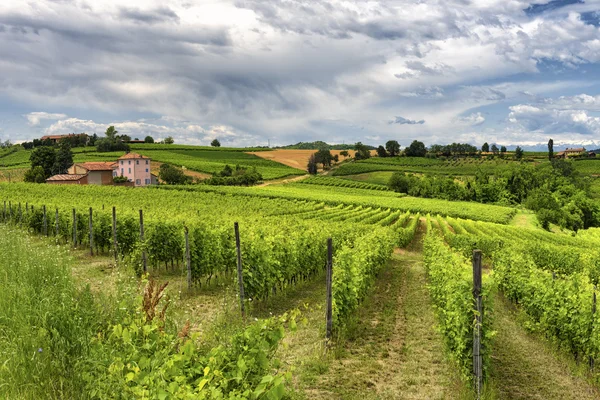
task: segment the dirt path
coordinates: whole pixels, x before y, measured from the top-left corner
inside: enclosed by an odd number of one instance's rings
[[[412,247],[395,253],[388,267],[379,276],[372,293],[358,311],[357,319],[350,323],[346,341],[321,359],[306,360],[300,369],[299,392],[303,392],[300,398],[317,399],[453,399],[461,397],[462,386],[452,371],[451,364],[444,358],[443,339],[436,329],[436,320],[425,282],[425,272],[421,254],[419,233]]]
[[[306,175],[302,175],[289,178],[278,179],[274,180],[266,181],[258,185],[255,186],[257,187],[262,187],[271,185],[276,184],[282,184],[294,182],[302,180],[307,178],[311,176],[307,173]]]
[[[491,377],[490,382],[499,399],[538,399],[542,400],[565,399],[600,399],[600,391],[572,372],[573,362],[565,357],[561,356],[547,343],[535,335],[529,333],[518,323],[517,314],[513,306],[501,295],[497,295],[494,312],[495,318],[494,328],[497,332],[493,349]]]

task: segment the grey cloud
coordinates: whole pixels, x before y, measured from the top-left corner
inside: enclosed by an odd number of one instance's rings
[[[546,12],[556,10],[560,8],[575,4],[584,4],[584,0],[553,0],[547,3],[537,4],[531,4],[528,8],[524,9],[525,13],[530,16],[534,16]]]
[[[120,10],[119,14],[122,18],[138,22],[150,24],[165,22],[179,22],[179,16],[174,11],[167,7],[161,7],[150,10],[143,10],[136,8],[127,8],[125,7]]]
[[[423,124],[425,123],[425,120],[417,120],[419,121],[407,119],[403,117],[399,116],[396,116],[394,120],[392,120],[388,121],[388,124],[406,124],[410,125]]]

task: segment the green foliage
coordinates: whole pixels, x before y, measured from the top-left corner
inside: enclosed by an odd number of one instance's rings
[[[144,140],[144,142],[150,144],[154,143],[154,140],[152,136],[146,136]]]
[[[423,144],[425,143],[415,140],[410,144],[410,146],[405,149],[405,155],[409,157],[425,157],[425,156],[427,152],[425,145]]]
[[[435,306],[437,310],[440,323],[440,330],[444,336],[449,354],[458,363],[462,377],[466,381],[471,379],[473,368],[473,343],[474,313],[472,287],[473,289],[472,269],[468,261],[448,248],[440,235],[436,233],[428,221],[428,232],[424,240],[423,254],[426,268],[429,279],[429,289]],[[491,282],[488,276],[484,275],[482,292],[484,309],[482,325],[482,338],[484,377],[488,374],[490,359],[490,343],[494,332],[490,330],[492,310]]]
[[[549,139],[548,144],[548,157],[551,162],[554,158],[553,143],[553,139]]]
[[[388,140],[385,145],[385,149],[389,154],[392,158],[398,155],[400,151],[400,144],[395,140]]]
[[[322,176],[317,176],[299,181],[300,184],[319,185],[326,186],[330,186],[352,188],[366,189],[370,190],[387,191],[388,189],[386,186],[355,181],[341,179],[332,177]]]
[[[262,180],[262,176],[255,168],[249,169],[244,168],[237,164],[234,171],[229,165],[226,165],[224,169],[219,174],[203,181],[206,185],[223,186],[250,186],[256,184]]]
[[[214,147],[220,147],[221,145],[218,139],[214,139],[211,143],[211,146]]]
[[[519,146],[517,146],[515,150],[515,155],[514,155],[516,160],[521,160],[523,156],[523,151],[521,147]]]
[[[489,144],[486,142],[482,145],[481,150],[482,152],[486,153],[490,151]]]
[[[26,171],[24,177],[24,181],[26,182],[37,183],[45,183],[46,177],[43,167],[38,165],[39,166],[37,166]]]
[[[168,164],[161,164],[159,171],[159,178],[166,183],[172,185],[177,185],[188,184],[192,183],[192,178],[185,175],[181,169]]]
[[[52,174],[65,174],[68,172],[68,168],[73,164],[73,154],[71,150],[70,141],[63,139],[59,142],[58,149],[56,153],[55,160],[52,169]]]
[[[318,170],[316,157],[315,154],[311,154],[308,161],[307,168],[308,173],[312,175],[316,175]]]
[[[164,139],[164,144],[165,144],[169,145],[174,144],[174,140],[172,136],[168,136],[168,137]]]
[[[360,142],[357,142],[354,146],[355,153],[354,158],[357,160],[364,160],[370,158],[370,150],[368,146],[364,145]]]
[[[330,151],[328,150],[322,149],[314,153],[315,161],[317,163],[321,163],[323,166],[323,168],[328,167],[330,167],[332,162],[334,158]]]
[[[377,153],[378,157],[379,157],[383,158],[388,156],[388,154],[385,148],[381,145],[377,148]]]
[[[53,168],[56,161],[56,153],[53,147],[40,147],[33,150],[30,155],[31,168],[34,169],[37,167],[41,167],[44,172],[44,178],[46,179],[52,175]]]

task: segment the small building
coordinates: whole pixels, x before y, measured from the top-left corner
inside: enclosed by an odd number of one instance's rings
[[[42,136],[40,140],[45,141],[49,140],[52,144],[54,144],[58,143],[61,139],[65,138],[70,137],[80,136],[82,134],[69,134],[65,135],[50,135]]]
[[[586,149],[584,148],[567,148],[563,151],[559,151],[561,152],[556,153],[555,157],[558,158],[567,158],[575,156],[579,156],[580,154],[585,153]]]
[[[51,184],[88,184],[88,174],[60,174],[52,176],[46,180],[46,183]]]
[[[126,177],[129,181],[134,182],[135,186],[145,186],[155,184],[157,183],[157,178],[151,172],[151,167],[150,158],[136,153],[128,153],[118,159],[117,164],[113,172],[113,176],[121,176]]]
[[[116,162],[86,162],[84,163],[76,163],[68,169],[68,173],[76,175],[79,174],[83,174],[87,175],[87,184],[105,185],[109,185],[113,184],[113,170],[116,166]]]

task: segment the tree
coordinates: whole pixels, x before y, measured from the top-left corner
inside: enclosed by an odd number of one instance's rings
[[[33,169],[38,166],[42,168],[44,172],[44,179],[45,179],[51,176],[55,161],[56,161],[56,153],[53,147],[42,146],[33,150],[30,156],[31,168]]]
[[[489,152],[489,144],[486,142],[482,145],[481,150],[481,151],[485,153]]]
[[[515,159],[517,160],[521,160],[523,156],[523,151],[521,147],[519,146],[517,146],[515,150]]]
[[[215,138],[211,143],[211,146],[214,147],[220,147],[221,145],[218,139]]]
[[[164,141],[165,144],[173,144],[174,142],[174,140],[172,136],[168,136]]]
[[[553,145],[553,139],[549,139],[548,144],[548,157],[551,162],[554,156]]]
[[[309,174],[316,175],[317,173],[317,163],[315,155],[315,153],[313,153],[309,158],[307,166],[307,170]]]
[[[505,146],[501,146],[500,151],[501,154],[506,153],[507,149]]]
[[[386,142],[385,147],[390,156],[393,157],[398,155],[400,151],[400,147],[399,143],[395,140],[390,140]]]
[[[497,154],[499,149],[498,148],[496,144],[492,144],[491,149],[491,150],[493,154]]]
[[[377,151],[378,158],[379,157],[387,157],[388,155],[386,149],[381,145],[379,146],[378,147],[376,151]]]
[[[410,178],[405,175],[404,172],[395,172],[390,178],[388,185],[390,189],[400,193],[408,193],[410,186]]]
[[[59,143],[59,148],[57,152],[55,157],[55,161],[52,170],[52,174],[65,174],[68,172],[68,168],[73,164],[73,154],[68,140],[63,139]]]
[[[356,160],[367,159],[371,157],[370,152],[367,146],[363,145],[361,142],[357,142],[354,146],[355,152],[355,156],[354,156]]]
[[[128,135],[121,135],[116,139],[119,139],[124,142],[129,142],[131,141],[131,137]]]
[[[113,141],[116,139],[116,136],[118,133],[114,126],[109,126],[107,129],[105,134],[107,138]]]
[[[185,175],[181,169],[170,165],[165,163],[161,165],[159,172],[159,178],[168,184],[173,184],[171,185],[180,184],[185,184],[190,182],[191,178]]]
[[[423,157],[426,155],[427,151],[425,146],[424,143],[416,140],[415,139],[405,151],[406,156],[415,157]]]
[[[24,177],[24,181],[26,182],[37,183],[44,183],[46,179],[45,173],[43,168],[41,166],[37,166],[35,167],[30,169],[25,172]]]
[[[347,158],[349,156],[349,152],[346,150],[341,150],[339,154],[345,158]]]
[[[149,143],[150,144],[154,143],[154,141],[153,137],[149,136],[146,136],[144,140],[145,143]]]
[[[314,152],[315,157],[315,161],[322,164],[323,168],[331,166],[332,160],[333,162],[333,157],[330,151],[328,150],[322,149],[315,153]]]

